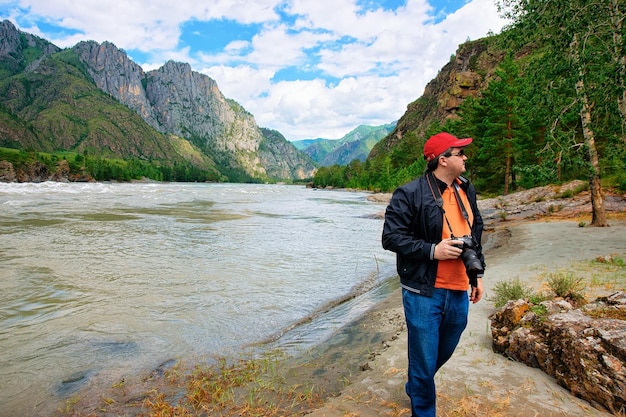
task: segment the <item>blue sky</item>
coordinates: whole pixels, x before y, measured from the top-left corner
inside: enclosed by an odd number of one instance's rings
[[[21,30],[38,35],[61,47],[70,47],[82,40],[108,41],[125,50],[130,57],[147,71],[162,66],[168,59],[189,63],[194,70],[212,77],[224,95],[237,101],[253,114],[259,126],[278,130],[289,140],[313,138],[339,138],[360,125],[378,125],[395,121],[403,115],[408,104],[421,96],[425,86],[451,57],[462,42],[499,32],[505,23],[498,15],[494,0],[155,0],[0,0],[0,18],[10,20]]]

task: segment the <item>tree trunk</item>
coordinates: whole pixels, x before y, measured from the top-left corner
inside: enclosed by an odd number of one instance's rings
[[[595,136],[591,126],[591,110],[585,88],[584,78],[586,74],[583,66],[579,59],[578,48],[578,39],[575,34],[572,43],[570,46],[572,55],[574,62],[578,67],[578,80],[575,85],[576,94],[581,106],[580,111],[583,137],[588,152],[590,167],[590,175],[589,180],[592,210],[592,226],[605,227],[609,226],[607,222],[607,218],[601,184],[598,153],[595,144]]]
[[[581,101],[581,108],[580,112],[583,134],[589,158],[590,166],[590,176],[589,180],[592,209],[592,226],[606,227],[608,226],[606,213],[600,178],[599,161],[598,154],[595,145],[595,138],[594,133],[590,126],[591,122],[590,110],[587,96],[584,89],[584,82],[581,76],[576,84],[576,91],[578,96]]]
[[[509,189],[511,166],[511,157],[507,155],[506,159],[505,178],[504,189],[503,193],[504,195],[508,195]]]

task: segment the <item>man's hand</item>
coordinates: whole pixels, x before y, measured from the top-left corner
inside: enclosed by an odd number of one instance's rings
[[[474,304],[475,304],[481,300],[483,292],[483,285],[482,278],[477,278],[477,287],[471,286],[470,301]]]
[[[449,260],[458,258],[462,252],[462,249],[454,245],[462,246],[463,242],[459,240],[445,239],[440,242],[435,246],[435,250],[433,255],[434,259],[441,260]]]

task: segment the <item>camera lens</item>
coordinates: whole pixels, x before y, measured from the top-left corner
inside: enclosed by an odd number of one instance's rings
[[[471,249],[467,249],[462,252],[461,257],[465,266],[467,271],[483,272],[482,264],[478,258],[475,251]]]

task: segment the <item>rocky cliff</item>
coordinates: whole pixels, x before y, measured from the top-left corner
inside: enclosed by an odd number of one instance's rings
[[[166,132],[160,129],[153,109],[147,98],[143,84],[145,76],[143,69],[129,58],[127,54],[109,42],[99,44],[92,41],[78,43],[73,49],[78,55],[98,88],[109,94],[139,114],[148,124],[161,132]]]
[[[224,97],[213,79],[192,70],[189,64],[170,61],[158,69],[146,73],[123,52],[114,45],[107,42],[101,44],[91,41],[78,43],[74,48],[89,72],[97,86],[137,112],[149,124],[161,132],[174,134],[189,139],[219,162],[228,165],[233,164],[254,178],[273,177],[270,173],[285,173],[293,171],[276,168],[289,162],[280,160],[281,153],[264,159],[265,166],[259,156],[259,149],[263,136],[252,115],[237,103]],[[315,167],[304,160],[300,160],[295,163],[301,168],[297,177],[277,177],[285,179],[302,179],[312,176]],[[271,165],[269,161],[278,161],[278,165]]]
[[[0,61],[15,72],[26,69],[24,63],[18,58],[28,51],[37,54],[30,65],[35,66],[45,57],[60,51],[60,48],[34,35],[17,31],[14,25],[8,20],[0,21]]]
[[[108,120],[103,121],[97,136],[91,123],[94,118],[87,113],[99,113],[93,106],[102,108],[102,101],[111,98],[136,114],[155,132],[149,134],[151,143],[182,138],[206,155],[209,166],[215,161],[218,169],[231,180],[250,178],[264,180],[296,180],[312,177],[316,169],[312,161],[285,140],[278,146],[266,146],[261,153],[260,146],[265,139],[253,116],[235,101],[225,98],[214,80],[191,69],[189,64],[169,61],[159,69],[146,72],[112,43],[80,42],[71,49],[63,51],[46,41],[17,30],[11,22],[5,20],[0,26],[0,89],[7,97],[11,91],[20,99],[9,103],[12,97],[0,98],[0,102],[9,112],[0,111],[0,146],[52,151],[67,150],[83,152],[85,148],[84,139],[94,135],[94,140],[109,141],[105,149],[120,157],[137,156],[152,158],[157,156],[144,151],[140,140],[135,138],[130,155],[123,153],[130,148],[123,143],[123,131],[113,142],[108,136],[108,131],[128,122],[133,117],[123,116],[118,120],[108,110],[100,113],[109,113]],[[88,103],[78,103],[76,97],[84,97],[87,93],[76,94],[75,79],[68,80],[66,73],[74,73],[78,79],[82,71],[88,79],[79,81],[93,84],[106,95]],[[156,145],[162,152],[161,159],[187,157],[176,152],[179,147],[163,143]],[[54,121],[48,120],[46,125],[34,126],[45,112],[58,113]],[[66,107],[59,111],[59,96],[74,98],[73,109]],[[128,135],[141,129],[136,126],[123,129]],[[47,58],[56,59],[57,67],[46,64]],[[91,142],[90,150],[102,149],[98,143]],[[35,81],[37,87],[36,96],[29,89]],[[64,135],[63,125],[75,131]],[[48,128],[52,123],[57,125],[54,133]],[[66,123],[56,123],[58,119],[66,119]],[[31,105],[37,100],[42,101],[36,106]],[[80,89],[89,90],[84,84]]]
[[[269,176],[275,178],[310,178],[310,168],[315,163],[300,152],[278,132],[270,129],[262,128],[261,131],[264,137],[259,147],[259,155],[261,163],[266,169]]]
[[[419,138],[424,136],[425,132],[432,123],[438,122],[442,124],[449,118],[454,118],[461,104],[467,97],[476,96],[481,92],[492,77],[497,65],[503,58],[505,51],[498,49],[489,37],[461,44],[453,57],[426,86],[422,96],[408,105],[405,113],[398,121],[395,129],[385,138],[376,144],[368,158],[374,158],[379,154],[388,152],[398,144],[407,132],[415,132]]]

